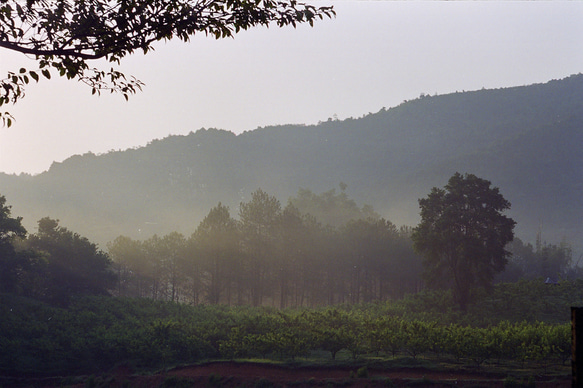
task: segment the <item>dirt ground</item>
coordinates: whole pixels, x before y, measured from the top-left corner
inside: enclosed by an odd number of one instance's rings
[[[193,384],[188,386],[214,388],[233,388],[237,387],[256,388],[283,388],[324,387],[328,388],[337,387],[369,388],[380,387],[471,387],[504,387],[505,377],[466,372],[440,372],[421,369],[368,370],[368,377],[357,377],[355,369],[326,367],[308,367],[292,368],[270,365],[247,363],[217,362],[198,366],[181,367],[167,372],[166,376],[161,375],[146,377],[125,376],[132,386],[140,386],[150,388],[161,386],[165,382],[166,387],[177,386],[187,378]],[[559,378],[553,377],[535,376],[536,387],[571,387],[571,380],[569,376]],[[517,379],[516,387],[520,386],[521,379]],[[118,376],[117,381],[123,380],[123,376]]]
[[[368,369],[368,377],[358,377],[355,369],[335,367],[302,367],[292,368],[280,366],[252,363],[214,362],[208,364],[175,368],[163,374],[149,375],[137,375],[130,368],[120,367],[105,377],[60,378],[19,381],[14,386],[42,388],[67,387],[78,388],[87,387],[134,388],[182,388],[191,387],[214,388],[295,388],[319,387],[332,388],[429,387],[439,388],[444,387],[481,388],[525,387],[529,385],[520,384],[522,379],[516,379],[516,385],[504,384],[506,377],[475,372],[443,372],[411,368],[383,370]],[[535,387],[540,388],[563,387],[571,387],[571,376],[555,377],[535,376]],[[0,386],[13,386],[6,381],[0,381]]]

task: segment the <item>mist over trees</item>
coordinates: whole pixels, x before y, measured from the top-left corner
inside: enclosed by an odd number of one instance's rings
[[[258,358],[284,360],[328,353],[334,363],[342,352],[361,364],[372,354],[376,363],[383,358],[407,357],[414,360],[431,354],[431,359],[456,360],[456,365],[479,366],[493,359],[498,367],[504,363],[547,367],[550,361],[565,364],[570,355],[570,326],[566,321],[570,304],[581,299],[582,278],[549,286],[540,279],[528,282],[527,278],[550,269],[567,277],[581,276],[580,268],[572,266],[568,245],[556,246],[537,240],[536,249],[517,240],[512,245],[514,269],[498,278],[519,276],[519,282],[498,284],[487,294],[480,290],[480,299],[467,307],[469,311],[457,311],[453,293],[426,291],[421,281],[422,259],[413,251],[412,228],[398,226],[378,216],[354,218],[337,227],[325,225],[293,205],[291,197],[286,206],[268,192],[258,189],[239,205],[237,220],[232,217],[228,207],[218,202],[188,238],[177,232],[140,240],[119,236],[108,245],[108,254],[48,216],[38,221],[37,233],[27,236],[19,217],[14,217],[4,197],[0,196],[0,281],[0,343],[4,344],[0,359],[4,376],[59,375],[98,373],[122,365],[165,370],[171,365],[187,365],[211,359]],[[375,210],[366,206],[360,207],[344,193],[346,186],[341,184],[341,194],[331,190],[303,197],[306,208],[319,208],[324,197],[335,220],[357,209]],[[458,224],[455,218],[446,220],[455,228]]]
[[[6,204],[5,197],[0,196],[0,292],[19,294],[57,305],[66,305],[73,295],[108,295],[114,283],[115,278],[108,255],[87,239],[59,225],[59,221],[47,217],[38,221],[38,233],[30,235],[21,224],[21,217],[11,217],[11,207]]]
[[[334,189],[317,194],[303,188],[283,206],[276,197],[260,189],[254,191],[248,201],[241,202],[234,218],[229,207],[219,202],[188,236],[176,231],[139,240],[121,235],[109,242],[105,253],[86,238],[60,225],[60,221],[46,217],[39,220],[36,233],[28,235],[21,224],[22,218],[11,216],[11,207],[1,196],[0,227],[2,250],[0,257],[1,292],[21,295],[59,306],[67,306],[73,298],[90,295],[111,295],[126,298],[141,298],[190,304],[268,306],[290,308],[358,304],[401,299],[427,289],[423,273],[433,269],[415,250],[413,242],[418,243],[420,227],[398,226],[378,215],[370,205],[360,206],[345,193],[346,185],[341,183],[339,195]],[[477,245],[470,241],[470,255],[457,257],[480,272],[459,275],[480,280],[471,286],[479,294],[497,282],[549,278],[554,282],[582,277],[581,269],[572,257],[572,248],[564,242],[557,245],[537,240],[536,249],[518,239],[504,247],[510,254],[507,267],[505,255],[493,258],[501,261],[486,277],[481,264],[473,266]],[[305,209],[319,209],[330,220],[348,219],[337,226],[323,223],[310,213],[301,211],[293,203],[299,199]],[[443,222],[455,229],[465,215],[452,215]],[[453,282],[453,275],[446,271],[441,274],[445,282]],[[486,241],[493,235],[484,230]],[[438,254],[446,253],[439,244]],[[460,303],[457,291],[453,296]]]
[[[420,216],[417,200],[448,179],[454,171],[470,171],[477,176],[488,177],[512,205],[507,215],[516,221],[516,241],[503,248],[512,253],[504,270],[492,277],[503,265],[488,273],[488,282],[543,278],[553,282],[580,276],[578,247],[583,189],[580,178],[583,155],[580,151],[583,119],[583,76],[579,75],[541,85],[420,98],[358,119],[330,120],[314,126],[286,126],[261,128],[238,135],[215,128],[153,141],[146,147],[97,155],[74,156],[36,176],[0,174],[3,195],[0,210],[1,289],[66,306],[70,295],[103,294],[144,297],[175,302],[286,307],[350,304],[400,298],[424,288],[421,259],[413,250],[411,236]],[[28,236],[26,229],[39,231]],[[107,245],[107,254],[98,247]]]
[[[344,192],[346,187],[341,184],[341,194],[335,195],[335,189],[316,194],[307,189],[299,189],[297,197],[291,197],[285,207],[273,196],[260,189],[253,192],[249,201],[240,203],[237,219],[233,218],[228,207],[220,203],[212,208],[189,238],[175,232],[163,237],[154,236],[141,242],[122,235],[108,244],[108,251],[120,276],[115,295],[178,301],[192,304],[267,305],[281,308],[343,304],[355,304],[398,299],[425,289],[428,283],[424,273],[434,273],[429,279],[440,279],[439,284],[454,284],[454,275],[470,282],[467,287],[456,291],[456,301],[464,311],[470,300],[470,290],[490,289],[494,282],[552,278],[556,281],[581,277],[581,269],[572,261],[571,247],[564,243],[556,245],[540,241],[536,251],[518,239],[508,244],[514,221],[502,215],[493,216],[491,209],[484,209],[484,216],[497,219],[476,221],[480,225],[497,230],[481,230],[481,239],[477,244],[473,236],[461,237],[467,240],[466,248],[456,260],[467,271],[456,275],[447,271],[448,263],[440,265],[447,270],[438,273],[414,248],[415,232],[419,236],[423,223],[415,229],[404,226],[398,227],[391,222],[378,216],[370,206],[359,207]],[[325,218],[337,220],[359,208],[367,211],[335,227],[321,222],[310,213],[301,211],[293,204],[302,197],[304,208],[320,209],[324,199],[328,205]],[[451,214],[442,224],[453,228],[466,218],[463,214]],[[474,263],[479,245],[488,248],[481,263]],[[474,202],[488,201],[482,189]],[[437,255],[446,254],[443,243],[435,247]],[[503,202],[490,204],[500,211],[506,209]],[[492,197],[500,202],[498,191],[490,189]],[[500,239],[493,241],[492,236],[500,232]],[[490,182],[474,177],[478,182]]]
[[[511,254],[504,272],[497,277],[497,281],[504,282],[513,282],[523,279],[543,279],[548,283],[554,284],[563,279],[573,279],[581,276],[581,264],[579,260],[575,261],[573,255],[573,247],[563,240],[559,244],[542,241],[539,235],[534,246],[529,243],[525,243],[517,237],[507,246]]]
[[[260,128],[237,135],[224,130],[202,129],[185,136],[175,136],[153,141],[146,147],[95,154],[76,155],[60,163],[54,163],[48,171],[34,176],[0,174],[0,188],[27,229],[34,230],[36,221],[47,216],[61,220],[62,224],[103,246],[120,235],[140,240],[177,231],[187,237],[218,202],[229,207],[236,217],[240,202],[246,202],[258,186],[281,201],[294,196],[301,211],[318,212],[317,207],[324,207],[327,200],[322,194],[336,188],[329,196],[342,196],[341,182],[347,184],[345,194],[359,203],[370,204],[378,215],[398,225],[415,226],[419,221],[418,198],[425,196],[431,188],[441,186],[457,170],[488,178],[495,186],[503,188],[506,197],[513,205],[508,215],[517,221],[516,236],[532,245],[540,229],[544,241],[555,242],[564,240],[580,253],[583,186],[580,179],[583,156],[579,146],[583,141],[583,75],[575,75],[568,78],[530,86],[449,94],[441,96],[426,96],[358,118],[324,121],[317,125],[290,125]],[[301,201],[314,193],[321,197],[314,209],[301,209]],[[298,187],[312,192],[298,193]],[[320,222],[334,224],[333,219]]]
[[[60,225],[58,220],[45,217],[39,220],[36,233],[28,235],[19,217],[13,217],[4,197],[0,197],[0,233],[3,248],[0,256],[1,292],[18,294],[60,306],[67,306],[72,298],[87,295],[113,295],[121,297],[145,298],[190,304],[272,306],[281,308],[341,304],[352,304],[401,298],[407,293],[414,293],[421,289],[419,256],[413,252],[410,228],[398,228],[389,221],[378,217],[368,205],[365,213],[354,212],[360,207],[344,193],[345,185],[341,184],[342,193],[336,196],[333,189],[318,195],[306,189],[298,191],[304,207],[317,209],[326,198],[326,215],[333,220],[348,219],[338,227],[321,223],[311,214],[302,212],[293,205],[293,197],[284,208],[277,198],[260,189],[255,190],[248,201],[240,203],[237,218],[233,218],[228,207],[220,203],[211,209],[189,237],[175,231],[162,236],[155,235],[144,240],[137,240],[121,235],[107,244],[108,252],[104,252],[86,238]],[[347,214],[370,216],[347,219]]]
[[[293,197],[283,209],[278,199],[259,188],[253,192],[249,201],[240,203],[237,220],[231,217],[229,208],[220,203],[212,208],[190,237],[186,238],[175,232],[163,237],[154,236],[142,242],[121,235],[107,246],[117,272],[120,276],[116,294],[122,296],[143,297],[196,304],[200,303],[261,306],[266,304],[281,308],[367,302],[398,298],[421,289],[419,275],[421,258],[413,252],[409,228],[398,228],[390,222],[379,217],[353,218],[337,228],[321,223],[309,213],[303,213],[293,205]],[[344,195],[334,196],[331,190],[320,195],[312,194],[313,202],[303,201],[306,206],[318,206],[320,198],[341,198],[341,201],[330,201],[327,212],[332,218],[342,217],[357,206]],[[309,192],[303,188],[299,194]]]
[[[72,295],[107,295],[114,284],[115,277],[110,267],[111,263],[108,255],[87,239],[59,225],[59,221],[46,217],[38,221],[38,232],[31,235],[22,244],[28,251],[37,252],[45,261],[45,265],[32,283],[26,287],[34,287],[33,296],[36,292],[38,298],[57,304],[66,304]],[[40,284],[34,284],[35,280]]]

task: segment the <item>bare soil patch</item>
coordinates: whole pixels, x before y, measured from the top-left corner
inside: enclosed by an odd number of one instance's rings
[[[145,387],[159,387],[166,381],[167,386],[187,380],[191,381],[195,387],[224,388],[244,387],[249,388],[265,388],[344,387],[362,388],[387,387],[481,387],[504,387],[505,376],[494,375],[476,372],[452,371],[435,371],[419,368],[403,368],[386,370],[368,369],[368,377],[357,377],[357,368],[331,367],[287,367],[267,364],[224,362],[215,362],[202,365],[182,367],[168,371],[166,376],[161,375],[146,377],[133,377],[135,383]],[[536,387],[571,387],[571,380],[569,376],[558,377],[535,376]]]
[[[320,387],[333,388],[422,387],[503,388],[506,376],[496,375],[475,371],[438,371],[419,368],[367,369],[368,377],[357,377],[357,368],[312,366],[308,367],[291,367],[254,363],[224,362],[212,362],[208,364],[179,367],[160,374],[148,375],[138,375],[128,367],[120,367],[107,376],[97,377],[57,378],[19,381],[17,386],[50,388],[67,386],[77,388],[91,386],[117,388],[128,387],[151,388],[183,388],[187,387],[218,388],[295,388]],[[571,386],[570,376],[555,377],[540,375],[535,377],[536,388],[566,388]]]

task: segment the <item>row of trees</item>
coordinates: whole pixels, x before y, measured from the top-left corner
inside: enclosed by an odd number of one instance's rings
[[[229,209],[220,203],[209,212],[190,237],[174,232],[162,237],[156,235],[144,241],[136,241],[122,235],[109,244],[109,256],[85,238],[60,226],[57,219],[43,218],[38,222],[38,232],[27,237],[20,218],[12,218],[4,197],[0,197],[0,291],[18,293],[63,304],[72,294],[101,294],[113,289],[117,295],[193,303],[271,305],[279,308],[368,302],[401,297],[405,294],[418,291],[424,282],[433,287],[451,289],[456,302],[463,312],[478,288],[490,288],[496,275],[502,273],[512,257],[510,271],[498,278],[511,277],[519,269],[525,276],[532,269],[562,276],[572,271],[570,249],[537,242],[536,252],[518,241],[511,245],[515,222],[501,213],[511,206],[489,182],[470,174],[463,175],[456,173],[443,189],[434,188],[428,197],[420,200],[421,222],[416,228],[398,227],[379,216],[369,207],[359,208],[345,193],[346,185],[341,184],[340,195],[333,190],[317,195],[304,189],[283,208],[276,198],[259,189],[252,194],[250,201],[240,203],[237,220],[231,217]],[[321,224],[312,214],[326,219],[327,224]]]
[[[512,254],[504,272],[499,277],[499,281],[514,282],[520,279],[531,279],[542,278],[552,283],[554,283],[562,279],[573,279],[582,277],[582,270],[578,262],[574,262],[573,257],[573,249],[565,240],[557,244],[549,243],[542,241],[539,233],[534,246],[517,238],[507,247]]]
[[[389,221],[376,217],[352,220],[338,228],[320,224],[314,217],[301,213],[291,202],[283,208],[276,198],[259,189],[252,194],[250,201],[240,204],[238,221],[231,217],[229,209],[220,203],[212,209],[189,238],[175,232],[162,237],[154,236],[144,241],[137,241],[121,235],[107,246],[118,273],[117,294],[193,303],[271,305],[282,307],[365,302],[401,297],[408,292],[416,292],[420,287],[421,260],[413,251],[409,228],[398,228]]]

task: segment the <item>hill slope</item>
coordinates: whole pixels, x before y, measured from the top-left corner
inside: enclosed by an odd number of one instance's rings
[[[58,217],[63,225],[103,244],[121,234],[143,239],[154,233],[163,234],[176,230],[189,235],[211,208],[220,201],[229,206],[236,217],[239,202],[248,200],[251,192],[260,187],[284,203],[302,187],[318,192],[326,191],[345,181],[348,194],[359,202],[371,204],[380,214],[397,224],[415,225],[418,221],[417,199],[426,196],[432,186],[443,186],[454,172],[469,172],[492,181],[512,203],[511,215],[518,222],[517,235],[531,242],[540,228],[546,241],[557,242],[563,237],[576,246],[583,238],[583,204],[583,74],[530,86],[449,94],[442,96],[426,96],[358,119],[332,120],[313,126],[294,125],[260,128],[237,136],[230,132],[212,129],[153,141],[146,147],[98,155],[86,154],[53,164],[47,172],[34,176],[11,176],[0,174],[0,191],[13,206],[13,213],[24,217],[29,230],[34,231],[34,222],[44,216]]]

